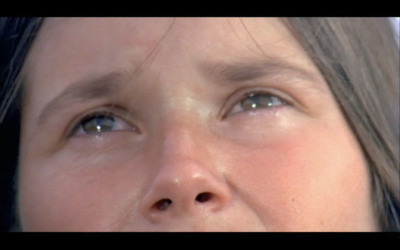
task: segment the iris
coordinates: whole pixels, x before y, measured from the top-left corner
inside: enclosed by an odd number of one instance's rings
[[[241,101],[240,104],[243,110],[246,111],[261,108],[267,108],[277,106],[285,104],[284,103],[281,99],[275,96],[267,94],[258,94],[252,93]]]
[[[81,124],[82,129],[86,134],[90,134],[103,132],[107,132],[113,130],[115,121],[115,118],[111,116],[101,115],[94,115],[96,116],[89,117],[82,121]]]

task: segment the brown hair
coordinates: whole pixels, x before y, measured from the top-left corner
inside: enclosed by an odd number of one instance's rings
[[[393,32],[387,18],[287,18],[285,23],[305,49],[321,72],[333,93],[362,148],[369,165],[372,187],[371,193],[377,218],[383,231],[400,231],[399,212],[399,68],[399,55]],[[7,81],[0,81],[0,131],[5,128],[7,135],[14,133],[18,135],[20,127],[8,125],[19,122],[17,112],[10,116],[19,104],[18,95],[21,91],[20,82],[20,70],[34,35],[40,26],[41,20],[37,19],[28,22],[23,28],[19,30],[21,38],[17,41],[17,48],[10,59],[11,65],[6,69],[0,69],[7,73]],[[17,165],[18,150],[12,151],[8,150],[0,150],[0,158],[10,153],[16,155],[8,164],[15,169]],[[0,145],[9,145],[10,141],[5,142],[2,138]],[[0,37],[4,28],[0,21]],[[18,140],[14,139],[13,143],[18,147]]]
[[[18,225],[15,206],[16,182],[16,171],[18,163],[19,134],[20,130],[20,114],[21,78],[22,74],[20,74],[22,66],[31,44],[43,19],[34,17],[26,18],[19,18],[1,17],[0,20],[0,192],[0,231],[16,230],[12,228]]]
[[[399,53],[394,34],[389,22],[388,18],[289,18],[286,23],[311,57],[328,84],[349,124],[363,149],[365,157],[369,164],[372,187],[372,197],[377,218],[383,231],[400,231],[399,212],[399,116]]]

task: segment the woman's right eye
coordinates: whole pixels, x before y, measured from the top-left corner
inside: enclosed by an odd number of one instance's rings
[[[99,133],[104,132],[108,132],[113,130],[115,123],[115,119],[113,116],[97,115],[86,119],[81,122],[81,127],[83,132],[87,134]]]
[[[98,134],[107,132],[122,131],[127,131],[136,130],[136,128],[131,125],[127,122],[120,118],[114,115],[110,114],[104,114],[98,113],[100,114],[95,114],[89,115],[84,118],[76,125],[72,135],[87,135]]]

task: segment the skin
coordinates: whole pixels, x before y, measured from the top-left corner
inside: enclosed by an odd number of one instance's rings
[[[325,81],[298,42],[279,19],[196,18],[192,19],[77,18],[46,20],[33,46],[25,65],[26,82],[23,108],[19,174],[19,211],[22,229],[26,231],[375,231],[377,227],[372,208],[368,168],[359,145],[341,112]],[[72,86],[114,71],[124,72],[123,88],[114,95],[95,99],[77,101],[45,108],[55,98]],[[273,63],[284,61],[299,69],[303,74],[293,74],[273,69],[267,74],[255,79],[237,79],[233,83],[214,74],[221,62],[230,64],[266,60]],[[107,132],[89,134],[73,130],[85,114],[94,110],[111,109],[118,119],[117,129]],[[271,107],[244,111],[239,105],[245,93],[254,91],[273,94],[285,101]],[[167,199],[172,202],[168,207],[162,199]],[[52,110],[42,116],[43,110]]]

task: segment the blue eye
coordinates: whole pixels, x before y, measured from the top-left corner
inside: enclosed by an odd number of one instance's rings
[[[241,101],[235,104],[229,113],[229,115],[241,112],[248,111],[254,111],[260,109],[265,109],[272,108],[280,106],[287,105],[287,103],[280,98],[274,95],[265,93],[251,93],[247,95],[241,100]]]
[[[72,135],[87,135],[105,133],[103,132],[123,131],[138,130],[134,126],[112,114],[106,114],[98,113],[96,114],[91,114],[80,120],[73,131]]]
[[[115,118],[111,116],[101,115],[94,115],[94,116],[84,119],[80,124],[81,128],[84,133],[89,134],[112,131],[114,127],[115,122]]]

